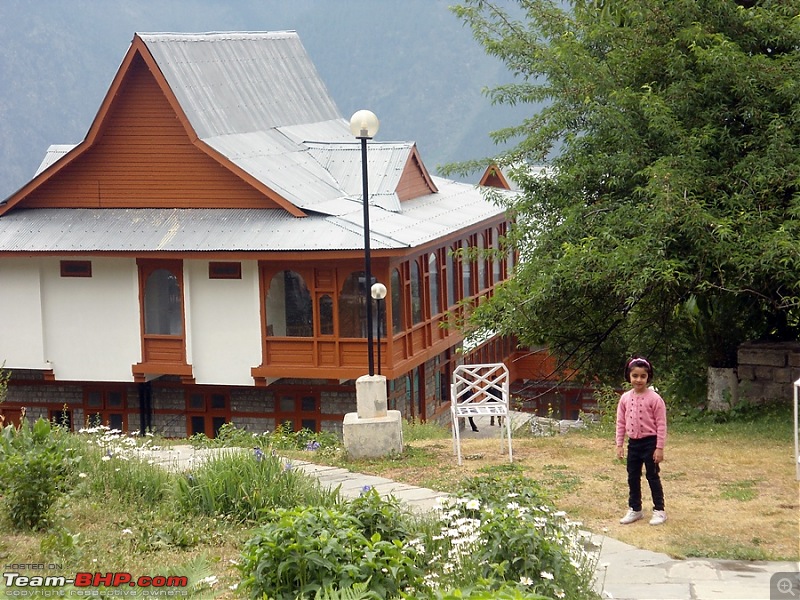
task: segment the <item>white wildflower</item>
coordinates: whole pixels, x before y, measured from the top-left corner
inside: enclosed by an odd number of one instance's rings
[[[554,575],[553,574],[546,571],[542,571],[540,574],[543,579],[553,580],[554,579]]]

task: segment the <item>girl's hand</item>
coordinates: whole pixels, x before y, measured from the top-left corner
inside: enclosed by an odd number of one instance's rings
[[[624,458],[624,447],[622,446],[617,446],[616,449],[616,454],[618,459],[621,460]]]
[[[664,452],[662,448],[657,448],[655,451],[653,458],[654,458],[654,462],[658,464],[664,460]]]

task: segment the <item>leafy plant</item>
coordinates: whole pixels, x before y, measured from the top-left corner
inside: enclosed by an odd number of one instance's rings
[[[283,600],[306,598],[321,588],[343,589],[359,583],[368,584],[370,589],[382,598],[397,596],[400,591],[421,581],[422,570],[416,563],[417,559],[415,549],[399,540],[383,540],[377,532],[368,538],[362,533],[360,520],[340,509],[311,506],[275,510],[266,515],[267,523],[261,526],[245,544],[240,569],[243,576],[242,586],[253,599],[267,597]]]
[[[49,523],[51,509],[60,496],[66,491],[66,484],[72,463],[72,451],[67,444],[65,436],[58,428],[53,429],[48,421],[40,418],[31,426],[24,418],[18,430],[10,425],[4,428],[0,437],[0,492],[6,511],[6,517],[15,529],[41,529]]]

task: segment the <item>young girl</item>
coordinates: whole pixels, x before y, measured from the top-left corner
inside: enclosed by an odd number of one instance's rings
[[[664,400],[652,389],[648,387],[653,378],[653,368],[645,358],[635,357],[626,362],[625,379],[632,385],[632,389],[622,394],[617,407],[616,430],[616,446],[618,459],[624,458],[623,444],[626,434],[628,438],[627,468],[629,492],[629,511],[620,521],[621,525],[639,521],[642,517],[641,472],[644,465],[654,507],[650,525],[660,525],[666,521],[663,490],[659,474],[660,469],[659,464],[664,460],[664,449],[667,433],[666,410]]]

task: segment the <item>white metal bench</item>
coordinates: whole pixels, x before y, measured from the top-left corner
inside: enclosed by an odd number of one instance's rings
[[[454,452],[458,458],[458,464],[462,465],[461,442],[459,419],[480,416],[488,416],[501,418],[500,452],[503,453],[503,424],[508,443],[509,462],[513,462],[511,442],[511,421],[509,417],[509,371],[503,363],[493,363],[489,364],[461,365],[455,369],[451,386],[451,399],[450,403]]]

